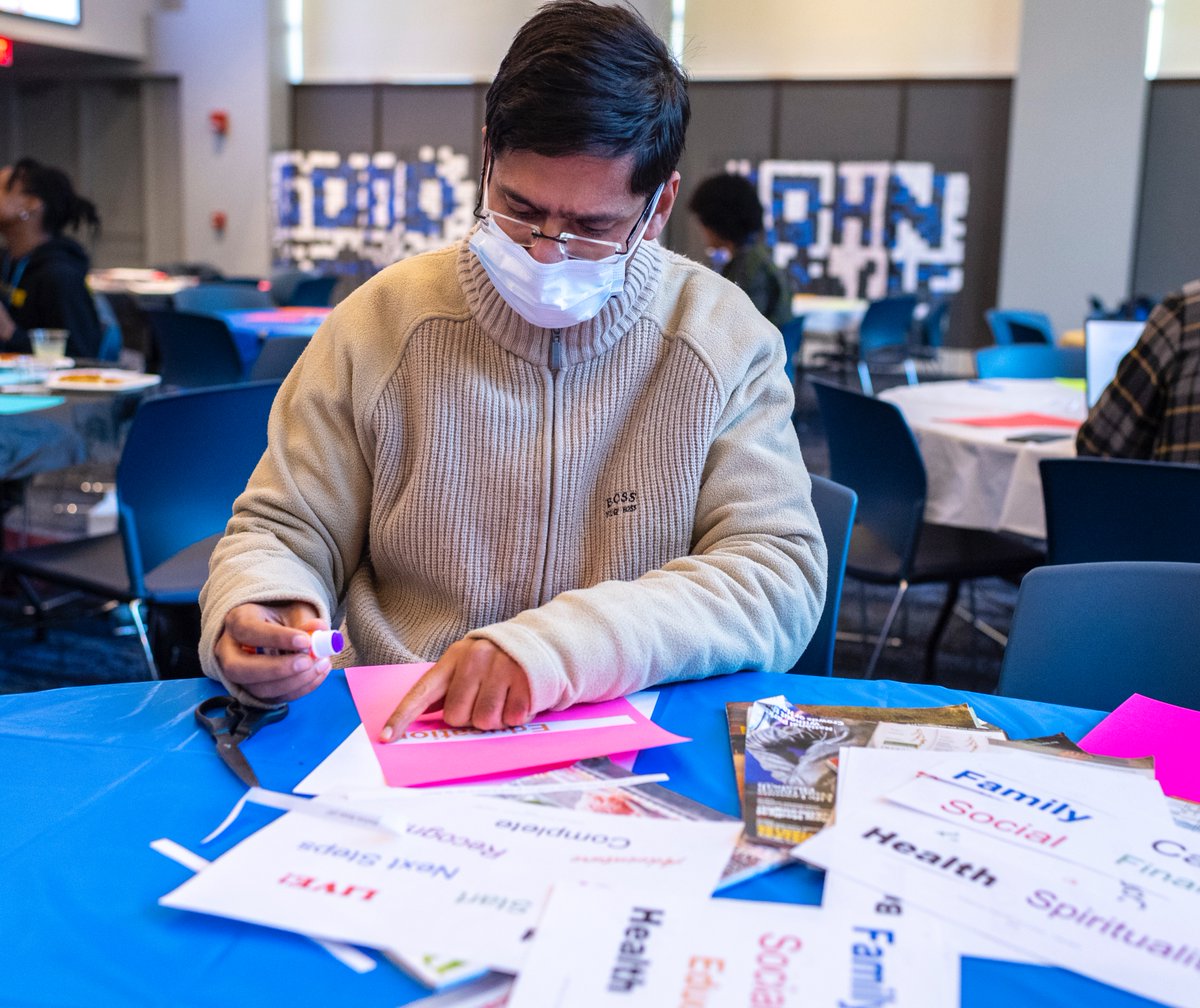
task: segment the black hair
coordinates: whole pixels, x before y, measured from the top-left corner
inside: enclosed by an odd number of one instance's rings
[[[92,202],[77,193],[68,176],[59,169],[44,165],[32,158],[22,158],[13,165],[7,187],[9,191],[19,185],[21,190],[41,200],[43,207],[43,226],[48,233],[57,237],[66,228],[78,229],[83,224],[89,225],[93,234],[99,230],[100,222],[96,208]]]
[[[517,149],[551,157],[579,154],[618,157],[634,154],[631,192],[648,195],[671,176],[681,156],[690,110],[686,77],[660,38],[636,10],[620,5],[606,5],[583,0],[561,0],[546,4],[518,31],[488,90],[485,105],[486,141],[493,156]]]
[[[695,213],[703,225],[718,236],[741,247],[763,229],[763,208],[753,185],[745,176],[731,174],[710,176],[701,183],[692,194],[688,208]]]

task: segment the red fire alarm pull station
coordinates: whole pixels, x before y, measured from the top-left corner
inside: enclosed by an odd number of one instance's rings
[[[223,233],[227,224],[227,216],[225,212],[221,211],[213,211],[210,217],[211,226],[214,231],[219,234]]]
[[[209,120],[212,131],[218,136],[225,136],[229,130],[229,114],[227,110],[218,109],[209,112]]]

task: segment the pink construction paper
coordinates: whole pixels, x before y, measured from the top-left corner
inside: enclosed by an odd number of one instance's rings
[[[1026,412],[1003,415],[960,418],[944,418],[941,422],[951,423],[981,427],[1053,427],[1076,428],[1080,426],[1080,421],[1069,418],[1034,412]]]
[[[1155,776],[1166,795],[1200,802],[1200,712],[1155,700],[1139,694],[1133,694],[1080,741],[1080,747],[1093,754],[1120,757],[1154,756]]]
[[[576,705],[566,710],[540,714],[534,721],[554,722],[625,715],[632,719],[629,724],[539,735],[505,736],[445,744],[397,745],[376,742],[379,732],[404,695],[429,667],[430,663],[346,668],[345,675],[356,707],[389,786],[411,786],[496,776],[517,771],[531,772],[588,758],[688,741],[655,725],[624,698]],[[447,727],[437,714],[429,714],[413,724],[422,728]]]

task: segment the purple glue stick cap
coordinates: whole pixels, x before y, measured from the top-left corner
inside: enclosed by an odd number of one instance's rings
[[[334,656],[344,648],[344,636],[340,631],[332,630],[321,630],[311,633],[311,642],[310,653],[313,658],[324,658]]]

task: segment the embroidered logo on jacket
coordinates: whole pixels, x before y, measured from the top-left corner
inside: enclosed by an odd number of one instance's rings
[[[605,517],[612,517],[624,513],[635,512],[638,508],[638,492],[634,490],[621,490],[614,492],[605,498]]]

